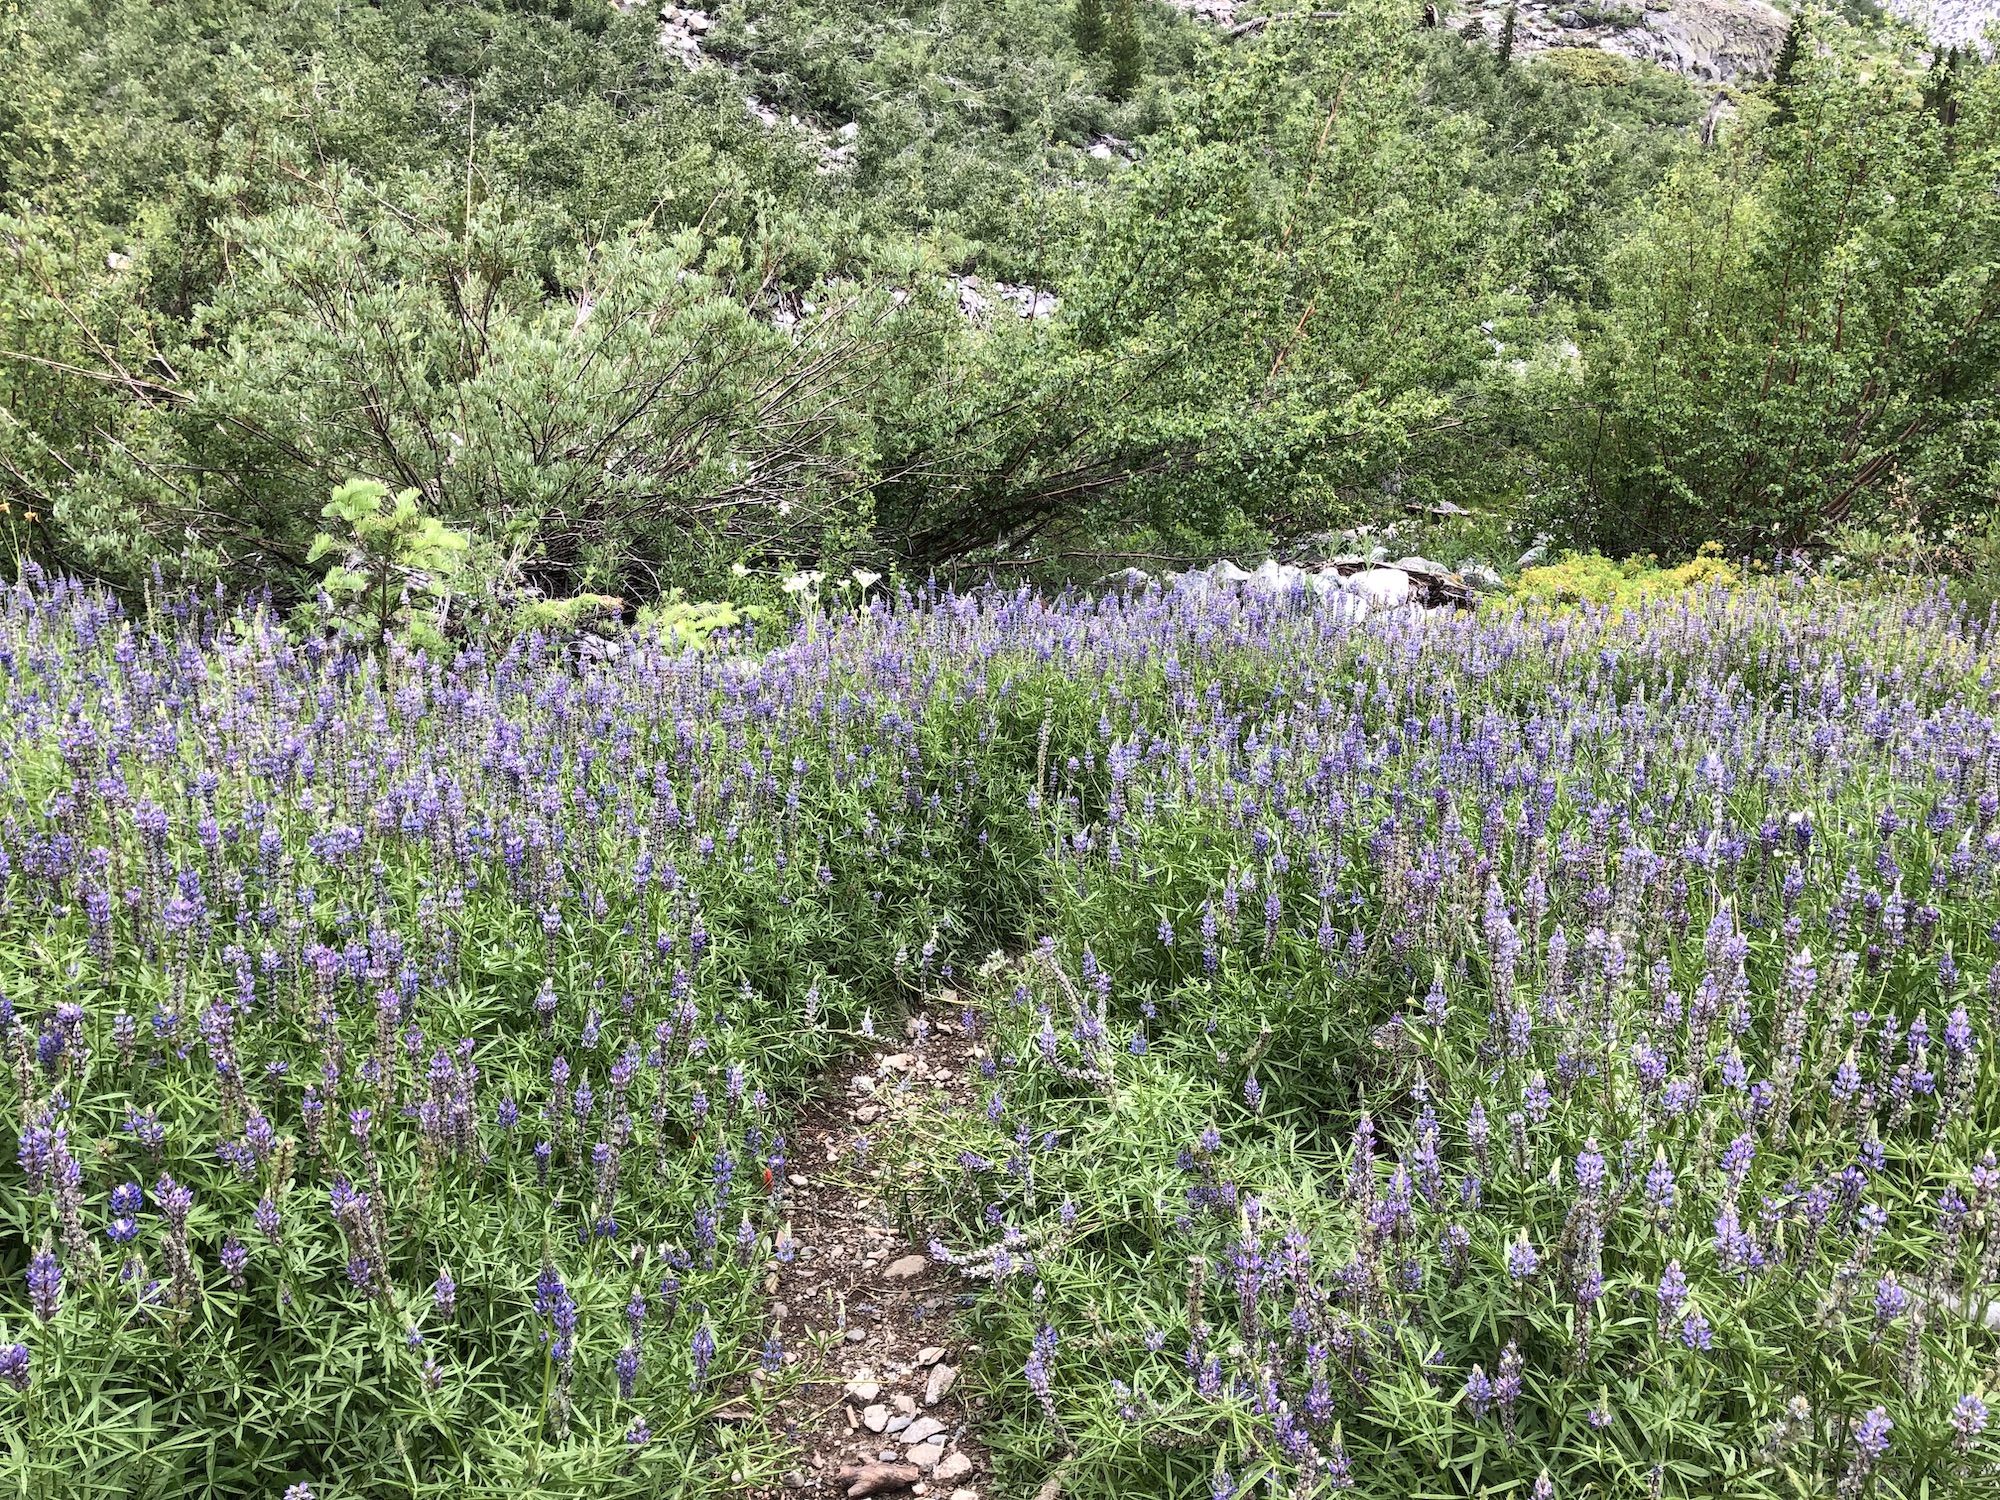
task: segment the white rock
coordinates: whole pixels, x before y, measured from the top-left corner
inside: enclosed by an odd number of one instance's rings
[[[944,1454],[944,1446],[942,1442],[934,1441],[912,1446],[905,1451],[905,1460],[921,1470],[929,1470],[935,1467]]]
[[[928,1346],[919,1350],[916,1359],[916,1364],[921,1367],[926,1367],[936,1364],[943,1358],[946,1351],[942,1346]]]
[[[928,1264],[926,1257],[920,1254],[910,1254],[902,1257],[890,1264],[884,1272],[886,1278],[892,1280],[908,1280],[922,1274]]]
[[[872,1433],[883,1433],[887,1427],[889,1422],[888,1407],[878,1403],[869,1405],[862,1413],[862,1423]]]
[[[1415,585],[1410,575],[1398,569],[1386,567],[1374,567],[1348,578],[1345,590],[1367,601],[1373,608],[1396,607],[1409,603],[1415,596]]]
[[[971,1460],[962,1453],[954,1452],[943,1458],[936,1467],[933,1477],[942,1482],[947,1482],[961,1478],[970,1473],[973,1466]]]
[[[958,1371],[954,1366],[940,1363],[932,1369],[926,1384],[924,1399],[925,1405],[935,1405],[946,1397],[957,1379]]]
[[[934,1417],[926,1416],[914,1420],[905,1430],[902,1435],[905,1442],[912,1444],[924,1443],[946,1431],[946,1425]]]
[[[1267,560],[1251,574],[1246,587],[1259,592],[1282,596],[1296,591],[1303,583],[1303,572],[1298,568]]]

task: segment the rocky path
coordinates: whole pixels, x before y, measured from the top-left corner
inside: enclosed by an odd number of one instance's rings
[[[989,1469],[974,1432],[976,1412],[959,1382],[960,1363],[970,1354],[953,1325],[962,1295],[961,1279],[902,1237],[894,1210],[902,1189],[880,1146],[890,1131],[919,1112],[962,1107],[972,1092],[979,1054],[948,996],[909,1019],[898,1051],[887,1047],[852,1061],[857,1069],[803,1116],[793,1134],[788,1198],[792,1255],[780,1261],[769,1284],[774,1325],[807,1372],[779,1414],[784,1436],[799,1447],[803,1459],[778,1493],[939,1497],[943,1500],[980,1500]]]

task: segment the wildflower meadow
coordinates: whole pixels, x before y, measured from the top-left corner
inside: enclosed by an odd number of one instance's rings
[[[30,1496],[718,1495],[783,1492],[816,1353],[773,1335],[768,1286],[795,1255],[787,1135],[845,1060],[920,1010],[977,1049],[972,1098],[878,1134],[913,1241],[954,1278],[980,1438],[996,1466],[982,1496],[1797,1497],[1969,1500],[2000,1494],[2000,1076],[2000,630],[1934,594],[1777,577],[1593,607],[1489,599],[1476,610],[1339,615],[1302,598],[1151,588],[1107,596],[921,590],[802,620],[778,642],[635,640],[604,661],[555,636],[363,652],[208,597],[125,606],[86,586],[35,576],[0,593],[0,1092],[0,1492]]]

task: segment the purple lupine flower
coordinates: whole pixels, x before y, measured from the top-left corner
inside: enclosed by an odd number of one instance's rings
[[[441,1268],[432,1288],[432,1294],[434,1305],[445,1318],[451,1318],[455,1312],[457,1296],[457,1285],[448,1268]]]
[[[1678,1320],[1689,1293],[1689,1286],[1678,1260],[1669,1262],[1659,1281],[1656,1293],[1658,1308],[1657,1324],[1661,1332]]]
[[[1521,1230],[1508,1249],[1505,1257],[1510,1278],[1518,1282],[1533,1279],[1539,1268],[1539,1256],[1528,1240],[1526,1230]]]
[[[1024,1379],[1052,1422],[1056,1420],[1052,1389],[1050,1362],[1058,1342],[1058,1336],[1052,1325],[1043,1324],[1034,1337],[1030,1354],[1023,1368]]]
[[[1448,1001],[1441,977],[1434,979],[1424,998],[1423,1004],[1427,1022],[1435,1029],[1441,1029],[1447,1019],[1448,1011]]]
[[[1492,1383],[1480,1365],[1474,1364],[1464,1387],[1463,1400],[1468,1410],[1475,1419],[1483,1417],[1493,1405],[1494,1391]]]
[[[641,1363],[641,1350],[637,1344],[628,1342],[620,1349],[615,1361],[615,1369],[621,1398],[628,1400],[633,1398]]]
[[[63,1272],[53,1253],[45,1247],[33,1253],[28,1267],[27,1280],[32,1310],[37,1320],[45,1324],[51,1322],[60,1310]]]
[[[107,1237],[115,1244],[126,1245],[136,1238],[139,1231],[136,1217],[143,1207],[144,1199],[142,1190],[136,1182],[126,1182],[113,1189],[110,1200],[110,1207],[113,1217],[106,1230]]]
[[[1706,1351],[1712,1348],[1712,1328],[1707,1318],[1697,1308],[1689,1307],[1682,1312],[1679,1335],[1682,1344],[1691,1350]]]
[[[1510,1444],[1515,1438],[1515,1408],[1523,1390],[1524,1361],[1515,1342],[1510,1339],[1502,1352],[1493,1384],[1493,1399],[1499,1410],[1504,1434]]]
[[[1875,1406],[1865,1413],[1853,1429],[1852,1438],[1860,1464],[1865,1468],[1870,1467],[1884,1455],[1890,1445],[1890,1436],[1894,1425],[1883,1406]]]
[[[1595,1198],[1602,1188],[1606,1177],[1606,1161],[1598,1147],[1595,1136],[1586,1139],[1584,1148],[1578,1155],[1575,1162],[1575,1175],[1578,1187],[1586,1197]]]
[[[711,1363],[717,1351],[716,1338],[705,1317],[693,1333],[690,1346],[693,1368],[692,1386],[698,1393],[705,1384]]]
[[[1646,1171],[1646,1207],[1654,1223],[1663,1228],[1674,1214],[1674,1170],[1666,1158],[1666,1151],[1656,1146],[1651,1166]]]
[[[1894,1272],[1887,1272],[1878,1280],[1874,1302],[1876,1317],[1879,1325],[1887,1325],[1903,1315],[1909,1305],[1909,1295],[1899,1284]]]
[[[1969,1393],[1960,1396],[1955,1404],[1949,1417],[1949,1422],[1956,1435],[1956,1446],[1961,1453],[1967,1452],[1987,1426],[1989,1415],[1987,1405],[1977,1396]]]
[[[27,1345],[20,1343],[0,1345],[0,1379],[17,1391],[25,1390],[31,1382],[31,1357]]]

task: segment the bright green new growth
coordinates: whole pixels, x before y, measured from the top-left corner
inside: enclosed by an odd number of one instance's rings
[[[354,479],[337,488],[321,515],[342,527],[345,534],[319,533],[308,552],[308,562],[337,557],[322,581],[327,623],[345,635],[379,645],[398,635],[417,645],[434,648],[444,643],[438,625],[469,546],[468,536],[423,513],[416,488],[392,494],[380,481]]]

